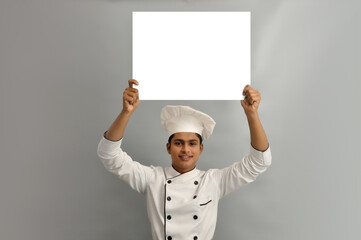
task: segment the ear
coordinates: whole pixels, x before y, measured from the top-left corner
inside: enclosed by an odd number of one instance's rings
[[[170,150],[171,146],[168,142],[166,145],[167,151],[170,155],[171,154]]]
[[[202,153],[203,149],[203,142],[200,146],[200,155]]]

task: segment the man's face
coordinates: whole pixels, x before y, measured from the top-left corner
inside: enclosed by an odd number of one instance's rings
[[[182,173],[189,171],[195,168],[197,161],[203,150],[203,144],[200,144],[200,140],[196,134],[192,132],[179,132],[174,134],[174,136],[171,141],[171,144],[167,143],[167,152],[171,155],[173,168],[179,172]]]

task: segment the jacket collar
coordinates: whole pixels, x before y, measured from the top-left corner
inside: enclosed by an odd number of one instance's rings
[[[184,173],[180,173],[177,171],[171,166],[166,168],[165,167],[165,172],[166,178],[167,180],[172,179],[176,180],[185,181],[191,179],[195,177],[199,174],[200,170],[199,170],[195,168],[194,169]]]

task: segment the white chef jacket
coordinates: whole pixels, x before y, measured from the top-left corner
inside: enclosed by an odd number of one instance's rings
[[[202,171],[195,168],[188,172],[181,174],[171,167],[165,167],[145,166],[133,160],[126,152],[122,151],[121,146],[122,140],[116,141],[109,141],[103,136],[99,143],[97,153],[106,169],[128,184],[136,191],[146,196],[147,209],[148,217],[151,224],[152,234],[153,240],[159,240],[163,239],[168,240],[207,240],[212,239],[215,230],[217,217],[218,202],[220,198],[246,184],[254,181],[259,173],[263,173],[271,163],[271,157],[270,146],[266,151],[262,152],[250,147],[250,153],[237,162],[226,168],[222,169],[211,169],[207,171]]]

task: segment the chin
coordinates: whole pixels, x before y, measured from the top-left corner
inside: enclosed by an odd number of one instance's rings
[[[194,169],[195,167],[195,165],[181,164],[173,164],[173,167],[177,169],[175,170],[179,169],[177,170],[181,172],[186,172]]]

